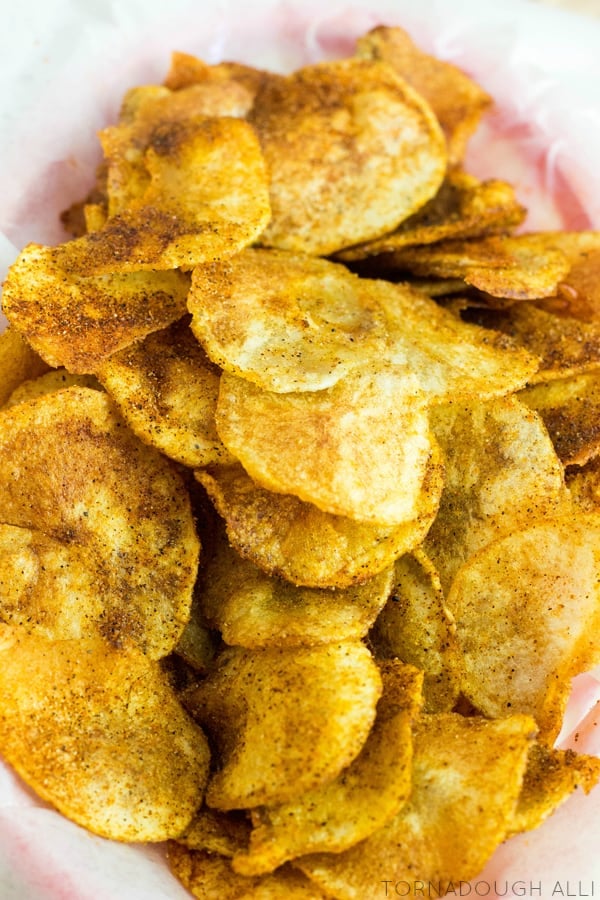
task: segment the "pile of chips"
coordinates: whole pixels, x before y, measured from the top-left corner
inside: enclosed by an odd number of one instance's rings
[[[10,270],[2,299],[10,327],[0,340],[3,408],[0,412],[0,622],[0,752],[43,799],[97,834],[120,841],[168,841],[172,872],[197,898],[367,898],[380,896],[382,879],[446,888],[476,875],[501,841],[540,824],[579,784],[588,791],[600,776],[600,759],[554,749],[573,677],[600,662],[600,233],[514,233],[526,215],[509,183],[478,180],[462,168],[466,145],[491,99],[462,72],[419,51],[401,28],[378,27],[360,39],[352,59],[310,65],[286,77],[233,63],[213,65],[176,52],[165,83],[129,90],[118,123],[100,133],[105,158],[92,194],[63,215],[74,237],[58,247],[26,246]]]

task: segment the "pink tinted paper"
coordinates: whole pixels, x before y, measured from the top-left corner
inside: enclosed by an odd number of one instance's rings
[[[527,228],[600,228],[600,25],[519,0],[493,4],[477,0],[335,3],[259,1],[254,3],[141,0],[24,0],[10,10],[0,55],[0,76],[4,89],[0,98],[0,265],[8,266],[21,246],[31,240],[54,242],[64,239],[57,214],[89,189],[99,155],[95,132],[115,117],[123,91],[134,84],[163,80],[172,48],[195,53],[212,63],[225,57],[284,72],[304,63],[350,53],[356,36],[378,23],[403,24],[421,45],[473,73],[496,98],[496,110],[470,144],[468,170],[483,177],[503,177],[516,183],[521,199],[530,209]],[[6,767],[0,770],[0,899],[7,900],[178,900],[188,895],[167,872],[161,849],[117,845],[88,834],[41,804]],[[477,880],[455,888],[461,896],[600,896],[600,790],[586,798],[576,795],[536,833],[517,837],[501,848]],[[590,674],[577,679],[560,741],[581,751],[600,753],[599,717],[600,682]],[[383,885],[373,885],[373,897],[383,896]]]

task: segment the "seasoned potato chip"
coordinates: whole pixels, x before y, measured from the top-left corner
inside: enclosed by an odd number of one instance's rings
[[[441,125],[448,145],[449,165],[456,165],[462,161],[468,139],[475,130],[482,114],[492,103],[490,96],[475,82],[459,69],[451,64],[424,53],[415,46],[406,31],[399,27],[378,26],[357,41],[357,53],[361,58],[386,61],[402,78],[407,80],[429,103]]]
[[[368,649],[357,641],[310,648],[253,650],[228,648],[219,656],[217,668],[185,696],[186,705],[207,729],[218,750],[218,767],[211,776],[206,795],[207,805],[224,810],[285,802],[333,779],[359,754],[374,721],[376,704],[381,692],[381,677]]]
[[[102,391],[102,387],[93,375],[75,375],[68,372],[63,368],[54,369],[36,377],[25,381],[12,392],[6,403],[7,408],[26,401],[35,399],[41,396],[71,387],[86,387]]]
[[[587,512],[600,511],[600,457],[595,457],[582,467],[567,471],[566,480],[572,497],[577,506]]]
[[[189,277],[179,272],[138,272],[105,276],[87,277],[77,268],[75,259],[68,259],[72,241],[61,248],[48,248],[33,244],[25,248],[9,271],[2,297],[4,312],[14,328],[21,332],[46,362],[53,366],[64,366],[73,373],[93,373],[104,358],[150,333],[168,325],[185,314]]]
[[[234,872],[227,858],[216,854],[200,851],[189,850],[179,844],[171,843],[168,850],[168,862],[172,872],[192,895],[200,900],[221,900],[225,897],[237,900],[326,900],[326,896],[307,878],[300,872],[296,871],[290,866],[286,866],[274,873],[253,878],[244,877]]]
[[[199,471],[196,476],[206,489],[220,514],[226,521],[229,540],[240,554],[268,573],[282,577],[295,584],[318,588],[343,588],[362,583],[385,570],[403,553],[413,549],[422,542],[435,516],[441,484],[439,466],[433,466],[428,476],[434,483],[432,490],[425,487],[420,496],[420,506],[415,519],[395,528],[377,526],[322,512],[314,506],[289,495],[275,494],[256,486],[240,466],[203,473]]]
[[[233,859],[234,870],[246,875],[256,875],[271,871],[283,862],[308,853],[325,852],[338,853],[354,845],[382,827],[395,816],[407,799],[411,788],[412,740],[412,723],[420,708],[422,675],[416,670],[395,660],[382,667],[383,693],[378,703],[375,723],[360,754],[337,778],[323,786],[308,791],[297,799],[281,805],[263,807],[253,812],[254,827],[251,834],[249,849],[236,854]]]
[[[562,466],[540,417],[512,396],[487,400],[436,407],[432,415],[432,427],[442,449],[445,467],[445,483],[437,516],[425,540],[424,546],[435,566],[446,592],[461,564],[498,537],[525,528],[527,524],[559,509],[568,502]]]
[[[499,717],[518,711],[532,715],[539,725],[541,738],[550,743],[559,731],[572,677],[592,667],[600,661],[600,585],[597,577],[600,560],[600,513],[587,513],[539,520],[494,542],[473,557],[459,570],[448,596],[448,604],[457,621],[457,637],[463,656],[464,674],[463,693],[484,716]]]
[[[433,245],[418,247],[406,247],[380,257],[379,264],[383,270],[407,270],[419,276],[449,278],[462,277],[466,283],[486,292],[489,296],[522,300],[553,296],[559,283],[569,271],[570,265],[566,256],[560,251],[546,245],[541,237],[534,243],[529,236],[495,236],[469,241],[443,241]]]
[[[247,123],[230,117],[216,118],[199,116],[182,121],[166,122],[156,126],[144,155],[144,163],[149,179],[143,191],[136,173],[136,199],[130,199],[126,208],[109,217],[102,228],[55,248],[52,253],[58,265],[84,276],[192,267],[199,263],[233,255],[258,237],[269,220],[270,213],[265,165],[255,134]]]
[[[28,344],[15,328],[9,327],[0,334],[0,406],[5,404],[13,392],[25,381],[36,378],[48,370],[48,366]]]
[[[227,645],[251,648],[274,646],[281,647],[305,646],[363,638],[384,605],[392,587],[393,570],[389,568],[360,585],[338,590],[298,587],[277,577],[267,575],[252,563],[240,557],[231,547],[221,526],[215,554],[204,569],[199,597],[202,610],[208,622],[220,631]]]
[[[386,64],[366,60],[350,59],[308,66],[284,78],[269,78],[258,92],[249,119],[257,131],[269,171],[272,220],[260,239],[262,244],[317,255],[327,255],[353,244],[376,238],[396,227],[435,194],[443,179],[446,167],[445,141],[438,123],[426,102]]]
[[[222,441],[257,484],[271,491],[292,495],[329,513],[379,525],[394,526],[416,519],[423,491],[432,491],[438,486],[430,476],[431,461],[437,459],[437,449],[430,436],[428,415],[423,393],[414,374],[399,366],[382,367],[378,370],[353,372],[329,389],[317,392],[278,394],[262,390],[249,382],[226,373],[222,376],[216,415],[217,430]]]
[[[455,627],[453,617],[446,605],[438,573],[424,552],[419,549],[401,557],[395,565],[393,590],[371,633],[370,639],[375,648],[375,656],[391,656],[417,667],[424,673],[423,697],[425,712],[451,711],[457,701],[460,683],[460,658],[454,634]]]
[[[346,261],[358,260],[410,246],[431,244],[443,240],[472,237],[478,237],[511,230],[522,222],[527,211],[517,202],[513,186],[498,180],[490,180],[483,182],[461,171],[450,171],[436,195],[391,233],[379,239],[344,250],[337,254],[337,258]]]
[[[600,759],[583,754],[578,754],[571,750],[561,751],[534,742],[529,752],[523,785],[510,830],[510,834],[532,830],[537,827],[559,807],[577,787],[582,787],[587,794],[600,779]]]
[[[202,799],[208,774],[209,754],[207,741],[201,729],[191,721],[175,697],[160,666],[133,648],[118,651],[96,641],[47,641],[37,636],[21,634],[12,645],[1,651],[0,682],[0,749],[8,761],[40,796],[77,823],[104,837],[125,841],[161,841],[178,835],[187,825]]]
[[[251,107],[255,95],[265,79],[275,77],[272,72],[266,72],[238,62],[222,62],[215,65],[209,65],[195,56],[176,51],[171,54],[171,65],[164,82],[165,86],[172,90],[177,91],[198,84],[208,83],[212,85],[217,83],[234,81],[245,88],[248,94],[248,111]]]
[[[185,318],[164,329],[155,333],[108,358],[97,370],[98,377],[119,408],[122,415],[137,436],[182,464],[193,467],[231,463],[233,459],[217,435],[215,417],[220,375],[209,361],[189,328],[189,320]]]
[[[175,653],[185,661],[185,663],[197,672],[205,673],[210,667],[214,659],[219,645],[218,636],[211,631],[200,609],[200,604],[196,595],[191,606],[189,620],[186,624],[174,649]]]
[[[371,282],[353,275],[344,267],[324,260],[273,250],[246,250],[230,260],[196,267],[187,306],[193,315],[192,329],[213,361],[229,372],[251,381],[266,389],[278,392],[313,391],[329,387],[354,368],[367,365],[384,354],[386,336],[384,318]]]
[[[496,721],[448,713],[422,717],[415,727],[412,790],[410,799],[390,822],[364,841],[340,854],[320,854],[306,857],[294,863],[330,895],[341,900],[371,899],[381,894],[383,876],[393,884],[401,883],[406,896],[420,896],[421,886],[430,884],[441,898],[451,884],[463,883],[477,874],[504,838],[510,825],[523,778],[530,742],[535,733],[535,723],[528,716],[516,716]]]
[[[251,825],[245,813],[237,811],[224,812],[202,807],[196,814],[187,828],[177,838],[177,842],[193,850],[204,850],[230,858],[247,848],[251,829]]]
[[[600,453],[600,373],[593,372],[564,379],[558,379],[532,386],[520,392],[519,397],[527,406],[539,413],[548,430],[559,457],[564,465],[583,465]]]
[[[199,549],[188,496],[180,477],[156,451],[141,444],[125,427],[104,393],[86,388],[69,388],[0,412],[0,506],[5,526],[2,530],[4,580],[13,582],[10,592],[2,599],[2,618],[58,639],[101,635],[116,646],[135,644],[155,659],[171,652],[189,617]]]

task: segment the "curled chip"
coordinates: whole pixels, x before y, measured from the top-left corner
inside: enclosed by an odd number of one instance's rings
[[[521,787],[531,740],[535,734],[535,723],[527,716],[517,716],[495,721],[446,713],[422,717],[415,727],[412,790],[410,799],[390,822],[355,847],[337,855],[317,854],[294,862],[328,895],[345,900],[373,896],[372,886],[381,884],[382,872],[394,883],[405,883],[411,887],[429,883],[441,898],[452,885],[462,884],[477,874],[507,834]]]
[[[251,648],[274,646],[282,647],[305,646],[363,638],[384,605],[392,587],[393,571],[390,567],[362,584],[342,589],[326,589],[298,587],[280,578],[268,575],[249,561],[241,558],[230,545],[221,528],[214,556],[204,568],[199,595],[200,606],[208,623],[220,631],[227,645]]]
[[[270,214],[265,166],[255,134],[247,123],[233,118],[214,118],[199,116],[182,121],[164,122],[156,127],[144,155],[144,165],[148,175],[148,185],[124,209],[108,218],[102,228],[55,248],[53,255],[60,267],[83,275],[94,275],[185,268],[220,257],[231,256],[256,239],[269,220]]]
[[[448,146],[449,165],[453,166],[462,162],[468,139],[475,130],[483,113],[493,102],[480,86],[459,69],[451,64],[424,53],[415,46],[406,31],[399,27],[378,26],[366,34],[357,41],[357,53],[361,58],[386,61],[402,78],[407,80],[425,99],[430,105],[442,127]]]
[[[119,408],[122,415],[138,437],[184,465],[197,467],[234,462],[216,433],[215,418],[220,374],[210,362],[190,330],[187,317],[113,355],[97,369],[98,377]]]
[[[414,374],[399,366],[382,367],[378,370],[353,372],[329,389],[317,392],[278,394],[262,390],[249,382],[225,373],[222,377],[216,416],[218,434],[225,445],[258,484],[271,491],[292,495],[327,512],[364,522],[393,527],[415,519],[422,503],[422,494],[442,486],[430,477],[430,466],[439,454],[430,434],[428,416],[423,393]]]
[[[189,277],[179,272],[138,272],[87,277],[78,266],[76,255],[70,256],[74,241],[57,248],[48,248],[33,244],[25,248],[9,271],[2,297],[4,312],[14,328],[21,332],[36,351],[52,366],[65,366],[73,373],[93,373],[101,362],[112,353],[156,330],[166,326],[185,314]]]
[[[422,542],[434,518],[441,489],[440,467],[432,467],[428,476],[433,484],[421,492],[418,512],[414,519],[396,527],[383,527],[329,514],[293,496],[273,493],[255,485],[240,465],[207,472],[197,472],[196,476],[206,489],[220,514],[226,521],[228,538],[237,551],[267,573],[280,576],[295,584],[318,588],[343,588],[362,583],[384,571],[403,553],[413,549]]]
[[[526,713],[536,718],[542,739],[551,742],[559,731],[572,677],[592,667],[600,661],[600,588],[598,578],[600,547],[600,513],[588,513],[543,519],[494,542],[473,557],[459,570],[448,596],[448,605],[455,615],[464,669],[462,692],[483,715],[499,717],[516,712]]]
[[[295,800],[280,805],[257,808],[253,813],[254,824],[248,850],[239,852],[233,857],[233,868],[242,874],[253,875],[269,872],[287,860],[310,853],[323,852],[338,853],[358,843],[383,826],[396,815],[408,798],[411,787],[412,751],[412,726],[421,704],[420,690],[423,676],[416,670],[395,660],[382,667],[383,693],[378,703],[375,723],[360,754],[337,778],[321,787],[308,791]]]
[[[324,260],[273,250],[246,250],[230,260],[196,267],[187,305],[193,315],[192,329],[212,360],[228,372],[249,380],[268,390],[279,392],[313,391],[329,387],[354,368],[367,365],[384,354],[386,337],[384,317],[371,288],[373,283],[352,274],[344,267]]]
[[[180,477],[156,451],[141,444],[125,427],[104,393],[86,388],[71,388],[15,406],[0,413],[0,506],[2,510],[2,581],[10,588],[2,598],[2,618],[55,639],[102,636],[115,646],[134,644],[156,659],[172,651],[189,617],[199,549],[188,495]]]
[[[187,706],[206,728],[217,748],[217,767],[210,779],[206,796],[207,805],[226,810],[286,802],[335,778],[360,752],[374,721],[376,704],[381,692],[381,678],[368,650],[360,642],[346,642],[312,648],[249,650],[228,647],[219,657],[216,668],[199,685],[188,692],[185,699]]]
[[[443,587],[447,592],[460,565],[498,537],[524,528],[532,521],[557,511],[568,503],[562,465],[540,417],[513,396],[436,407],[432,416],[432,427],[442,450],[445,466],[445,483],[437,516],[425,540],[425,549],[435,565]]]
[[[47,371],[48,366],[21,336],[16,329],[9,327],[0,334],[0,405],[4,405],[14,391],[24,382],[38,377]]]
[[[438,123],[426,102],[386,64],[365,60],[351,59],[308,66],[289,76],[268,78],[258,92],[249,119],[256,128],[270,175],[271,222],[260,238],[262,244],[317,255],[328,255],[345,247],[381,236],[396,227],[435,194],[444,177],[446,166],[445,140]]]
[[[176,836],[185,828],[202,799],[208,775],[209,751],[204,733],[189,718],[174,695],[161,668],[133,648],[119,651],[95,640],[46,641],[38,636],[21,634],[1,652],[0,681],[0,749],[8,761],[37,793],[74,821],[100,835],[120,841],[160,841]]]

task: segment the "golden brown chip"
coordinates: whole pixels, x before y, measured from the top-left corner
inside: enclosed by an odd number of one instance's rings
[[[384,605],[392,587],[393,571],[390,567],[362,584],[343,589],[326,589],[298,587],[275,576],[269,576],[249,561],[241,558],[231,546],[221,526],[215,554],[204,569],[199,596],[202,610],[208,622],[220,631],[227,645],[250,648],[307,646],[344,640],[358,640],[364,637]]]
[[[442,450],[445,467],[445,483],[437,516],[425,540],[424,547],[436,567],[444,590],[448,591],[461,564],[498,537],[526,527],[529,523],[555,511],[568,502],[562,466],[540,417],[512,396],[477,402],[459,403],[436,407],[432,415],[432,427]]]
[[[392,885],[401,884],[405,896],[422,896],[423,885],[435,888],[437,896],[443,896],[450,885],[462,884],[477,874],[504,838],[510,825],[523,778],[530,742],[535,733],[535,723],[528,716],[518,716],[496,721],[447,713],[423,717],[415,726],[412,795],[395,818],[360,844],[340,854],[317,854],[294,862],[326,893],[341,900],[355,900],[374,897],[382,891],[382,878],[388,879]]]
[[[13,644],[1,652],[0,679],[0,749],[7,760],[37,793],[68,817],[99,835],[120,841],[160,841],[176,836],[186,827],[201,800],[208,775],[209,755],[208,744],[202,730],[192,722],[176,699],[161,668],[134,649],[117,650],[97,641],[73,640],[51,642],[37,636],[20,634]]]
[[[416,376],[402,366],[382,366],[370,372],[356,370],[329,389],[313,392],[278,394],[260,389],[246,380],[224,373],[222,377],[216,414],[217,430],[222,441],[257,484],[271,491],[296,496],[326,512],[364,522],[393,527],[415,519],[422,507],[424,491],[441,491],[441,477],[435,485],[430,466],[438,459],[438,451],[430,434],[427,406]]]
[[[346,588],[364,582],[388,568],[403,553],[413,549],[421,543],[434,518],[437,508],[437,487],[430,489],[424,485],[418,515],[413,520],[395,528],[387,528],[328,514],[290,495],[275,494],[256,486],[242,468],[238,466],[204,473],[196,473],[196,477],[204,486],[227,525],[228,538],[240,555],[268,573],[286,579],[294,584],[317,588]],[[439,481],[439,469],[436,465],[429,474],[435,486]]]
[[[420,669],[424,674],[423,697],[425,712],[440,712],[452,710],[457,700],[460,687],[460,658],[454,632],[454,619],[447,607],[438,574],[431,562],[420,548],[402,556],[395,565],[393,590],[371,633],[370,639],[375,647],[375,656],[395,657]]]
[[[0,406],[4,405],[14,391],[24,382],[30,379],[36,378],[48,370],[48,366],[28,344],[15,328],[9,327],[0,334]],[[4,298],[3,307],[5,309],[6,300]]]
[[[6,403],[7,408],[26,401],[35,399],[41,396],[71,387],[86,387],[102,391],[102,387],[94,375],[75,375],[68,372],[63,368],[50,370],[39,376],[23,382],[12,392]]]
[[[196,267],[187,305],[193,315],[192,329],[212,360],[228,372],[276,392],[313,391],[329,387],[354,368],[368,365],[384,354],[386,337],[383,314],[379,307],[374,283],[353,275],[344,267],[325,260],[273,250],[246,250],[230,260]]]
[[[600,511],[600,457],[595,457],[580,468],[574,468],[566,472],[566,482],[576,506],[587,512]]]
[[[238,852],[233,859],[234,870],[246,875],[256,875],[271,871],[286,861],[308,853],[327,852],[338,853],[353,846],[378,830],[397,814],[407,799],[411,790],[412,744],[412,726],[421,704],[422,675],[414,668],[394,660],[382,666],[383,693],[378,703],[375,723],[360,754],[337,778],[323,786],[310,790],[292,802],[257,809],[253,813],[253,827],[248,850]]]
[[[201,611],[199,601],[196,594],[192,603],[190,611],[190,617],[184,628],[174,649],[175,653],[184,660],[187,665],[197,672],[204,673],[208,671],[215,657],[218,646],[218,636],[211,631]]]
[[[63,366],[74,373],[93,373],[104,358],[152,332],[166,326],[186,313],[186,297],[189,287],[189,277],[180,272],[141,272],[86,277],[77,268],[75,258],[68,260],[69,249],[75,241],[60,248],[48,248],[33,244],[25,248],[9,271],[3,293],[3,309],[14,328],[23,333],[38,353],[52,366]]]
[[[186,53],[176,51],[172,53],[170,69],[163,84],[170,89],[176,91],[198,84],[203,84],[207,82],[212,85],[217,83],[234,81],[245,88],[248,94],[248,110],[250,109],[256,93],[266,79],[276,77],[270,72],[266,72],[238,62],[222,62],[215,65],[209,65],[198,58]]]
[[[456,165],[462,161],[468,139],[475,130],[483,113],[493,102],[482,88],[458,68],[451,64],[424,53],[414,45],[408,34],[400,27],[378,26],[357,41],[357,53],[361,58],[386,61],[402,78],[407,80],[429,103],[441,125],[448,145],[449,165]]]
[[[404,247],[430,244],[449,239],[480,237],[510,230],[520,224],[526,216],[526,210],[517,201],[513,186],[498,180],[479,181],[474,177],[459,171],[450,171],[436,195],[419,210],[403,222],[396,230],[381,238],[340,252],[336,258],[345,261],[352,261],[391,252]]]
[[[0,500],[3,550],[2,581],[12,586],[2,601],[2,619],[57,639],[89,637],[99,633],[115,646],[134,644],[156,659],[172,651],[189,617],[199,549],[188,494],[180,477],[156,451],[140,443],[118,417],[105,393],[86,388],[69,388],[0,412]]]
[[[198,116],[181,121],[165,122],[156,126],[144,155],[145,177],[135,172],[135,185],[127,189],[127,206],[109,217],[102,228],[59,247],[53,251],[57,264],[80,275],[96,275],[193,267],[197,264],[233,255],[255,240],[269,221],[270,213],[265,165],[254,131],[247,123],[230,117],[216,118]]]
[[[443,134],[427,103],[386,64],[365,60],[349,59],[304,67],[290,76],[267,79],[257,95],[249,119],[258,133],[270,175],[271,223],[261,237],[261,244],[326,256],[347,246],[385,235],[434,196],[446,172],[446,150]]]
[[[155,333],[108,358],[97,370],[98,377],[119,408],[127,423],[139,438],[182,464],[193,467],[231,463],[233,459],[217,435],[215,417],[220,375],[207,358],[191,331],[187,317]]]
[[[207,805],[225,810],[286,802],[336,777],[360,752],[374,721],[376,704],[381,692],[381,678],[369,651],[357,641],[308,648],[253,650],[227,648],[219,657],[217,667],[196,687],[186,694],[186,705],[208,731],[217,749],[217,766],[210,779],[206,795]]]
[[[231,858],[237,853],[244,851],[248,845],[251,829],[251,825],[245,813],[236,811],[223,812],[204,807],[196,813],[189,825],[176,840],[191,850],[205,850],[212,853]]]
[[[548,430],[559,457],[564,465],[576,465],[581,466],[600,453],[600,373],[593,372],[564,379],[558,379],[532,386],[520,392],[519,396],[520,400],[540,415]]]
[[[459,570],[448,596],[448,605],[456,617],[458,639],[463,657],[464,674],[463,693],[483,715],[498,717],[517,712],[527,713],[536,719],[542,739],[551,743],[559,730],[572,678],[600,662],[600,584],[598,578],[600,559],[600,513],[587,513],[539,520],[492,543],[472,558]]]

